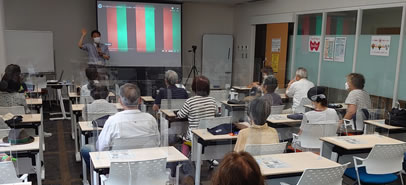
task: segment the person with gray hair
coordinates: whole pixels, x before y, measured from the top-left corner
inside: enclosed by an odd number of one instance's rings
[[[114,140],[118,138],[143,138],[148,137],[150,142],[145,144],[149,146],[154,146],[158,147],[160,143],[160,135],[158,129],[158,125],[155,118],[150,114],[141,112],[138,108],[140,100],[140,92],[139,88],[135,84],[127,83],[120,87],[119,97],[119,103],[123,106],[124,110],[113,115],[108,118],[100,134],[96,143],[96,148],[92,145],[86,145],[82,147],[81,152],[83,158],[89,166],[89,152],[94,151],[103,151],[110,150],[112,146]]]
[[[176,83],[178,82],[178,75],[175,71],[171,70],[169,70],[165,72],[165,82],[166,88],[160,88],[159,92],[155,98],[155,103],[154,101],[153,109],[154,111],[158,111],[160,107],[161,101],[163,99],[188,99],[188,95],[185,89],[176,87]]]
[[[297,110],[301,110],[300,106],[299,108],[302,99],[307,98],[307,92],[308,92],[310,88],[314,87],[314,86],[313,82],[309,81],[307,78],[307,71],[304,67],[300,67],[296,70],[295,77],[295,78],[290,81],[287,88],[286,93],[287,97],[293,97],[293,101],[292,110],[290,111],[286,111],[283,113],[291,113],[292,111],[295,113],[305,113],[303,112],[297,112]]]
[[[272,101],[270,101],[264,97],[260,97],[255,99],[249,104],[248,109],[248,116],[250,125],[248,128],[242,129],[239,133],[237,138],[237,142],[234,149],[237,152],[244,151],[246,144],[270,144],[279,143],[279,137],[275,128],[269,127],[266,121],[269,116],[271,112]]]

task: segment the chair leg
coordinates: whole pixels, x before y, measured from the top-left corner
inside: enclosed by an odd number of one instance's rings
[[[401,180],[401,184],[404,185],[403,176],[402,172],[399,172],[400,180]]]

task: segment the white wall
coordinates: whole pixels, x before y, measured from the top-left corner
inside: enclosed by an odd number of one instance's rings
[[[55,66],[58,74],[64,69],[64,79],[71,80],[74,76],[77,82],[82,75],[87,61],[86,58],[86,53],[82,51],[78,48],[77,43],[81,35],[81,27],[90,30],[96,29],[96,15],[95,0],[70,0],[66,1],[46,0],[36,0],[32,1],[22,0],[13,0],[11,1],[5,1],[6,29],[27,30],[35,30],[52,31],[54,36]]]
[[[192,66],[193,60],[193,54],[187,51],[192,49],[192,45],[197,45],[196,58],[196,65],[200,73],[201,69],[202,37],[205,34],[233,34],[234,12],[234,8],[229,5],[216,4],[202,3],[186,3],[183,5],[182,22],[182,36],[183,58],[183,70],[184,78],[186,78]]]
[[[294,20],[294,13],[300,13],[314,11],[323,11],[324,9],[329,10],[348,9],[354,7],[364,6],[387,5],[401,3],[405,3],[405,0],[266,0],[256,3],[250,3],[239,5],[235,7],[234,29],[235,41],[236,45],[247,45],[252,47],[248,54],[249,58],[245,61],[235,59],[235,66],[234,71],[238,74],[244,71],[245,76],[249,78],[238,75],[234,77],[234,84],[242,85],[252,80],[253,72],[254,53],[253,46],[255,46],[254,39],[255,29],[253,29],[251,24],[260,22],[262,24],[278,22],[278,18],[282,22],[286,22],[286,20]]]
[[[4,35],[5,26],[4,11],[4,0],[0,0],[0,74],[3,74],[7,63],[6,60],[5,44]]]

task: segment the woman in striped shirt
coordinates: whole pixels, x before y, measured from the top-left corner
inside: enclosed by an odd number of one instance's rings
[[[200,119],[205,118],[210,118],[215,116],[217,109],[216,100],[212,97],[208,97],[210,93],[210,82],[208,78],[204,76],[198,76],[194,78],[192,85],[192,90],[196,95],[186,100],[183,106],[177,114],[178,118],[188,118],[189,124],[188,131],[185,139],[191,141],[191,129],[197,129]]]

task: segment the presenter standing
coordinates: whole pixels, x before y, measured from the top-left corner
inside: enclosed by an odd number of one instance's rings
[[[93,66],[97,68],[100,76],[101,77],[105,80],[109,79],[108,78],[107,72],[105,68],[106,64],[106,61],[110,59],[110,56],[108,48],[106,45],[100,42],[100,37],[101,35],[99,31],[97,30],[92,31],[91,36],[93,40],[93,42],[86,43],[82,43],[87,33],[87,29],[82,29],[82,35],[80,39],[78,44],[79,48],[83,50],[88,52],[88,63],[89,67]]]

